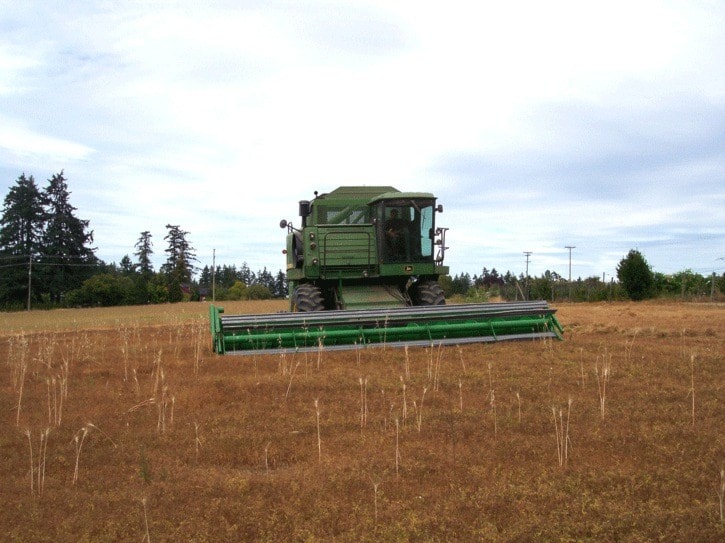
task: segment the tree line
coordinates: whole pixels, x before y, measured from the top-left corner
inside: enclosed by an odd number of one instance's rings
[[[668,275],[654,271],[640,251],[633,249],[618,263],[616,279],[612,277],[607,281],[598,277],[579,278],[571,282],[557,273],[547,270],[541,276],[527,277],[522,274],[516,276],[509,272],[501,274],[495,269],[489,270],[484,267],[480,275],[471,276],[467,273],[441,278],[440,282],[447,298],[457,298],[472,301],[488,301],[494,299],[510,301],[529,299],[544,299],[550,301],[570,300],[576,302],[631,300],[637,301],[652,298],[702,299],[718,297],[725,293],[725,274],[704,276],[688,270]]]
[[[187,231],[174,224],[166,224],[164,262],[156,272],[153,265],[154,245],[151,231],[142,231],[134,247],[133,258],[127,254],[117,264],[104,262],[96,257],[89,221],[76,217],[77,208],[70,204],[70,193],[65,175],[63,171],[51,177],[43,188],[39,187],[33,176],[20,175],[5,197],[0,222],[0,309],[14,309],[35,307],[68,307],[98,305],[107,306],[173,302],[202,299],[213,294],[219,299],[260,299],[286,296],[286,280],[281,270],[274,276],[266,269],[253,273],[245,263],[240,269],[226,265],[198,268],[198,260]]]
[[[66,180],[62,171],[50,178],[42,189],[38,187],[33,177],[22,174],[10,189],[4,200],[3,214],[0,220],[0,302],[4,307],[43,302],[57,306],[66,292],[78,288],[95,273],[100,263],[94,254],[93,233],[89,228],[89,221],[75,217],[76,208],[69,203],[69,193]]]
[[[223,300],[282,298],[287,295],[286,276],[280,269],[275,275],[265,268],[255,273],[244,263],[239,269],[234,265],[205,266],[201,269],[187,231],[174,224],[166,224],[164,262],[156,272],[153,265],[154,247],[152,234],[147,230],[141,232],[131,255],[125,255],[118,264],[104,262],[96,257],[89,221],[78,218],[72,205],[65,175],[62,171],[51,177],[43,188],[39,187],[32,176],[20,175],[5,197],[0,224],[0,309],[40,307],[112,306],[210,299]],[[654,272],[640,251],[632,250],[617,265],[617,281],[591,277],[570,282],[557,273],[548,270],[536,278],[484,268],[479,276],[466,273],[442,277],[440,283],[447,298],[471,301],[534,299],[584,301],[638,300],[658,296],[700,298],[725,293],[725,275],[706,277],[687,270],[670,276]]]

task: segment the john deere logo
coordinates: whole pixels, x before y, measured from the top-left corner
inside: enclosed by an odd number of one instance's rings
[[[412,273],[413,271],[413,266],[411,265],[407,265],[404,267],[404,271],[407,273]]]

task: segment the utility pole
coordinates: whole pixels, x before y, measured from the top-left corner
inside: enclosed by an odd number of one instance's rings
[[[711,289],[710,298],[711,302],[714,301],[715,287],[715,282],[716,276],[714,271],[712,272],[711,281]]]
[[[528,270],[529,264],[529,258],[532,253],[531,251],[524,251],[524,253],[523,253],[526,257],[526,264],[525,285],[525,300],[528,300],[529,296],[528,282],[529,276]]]
[[[572,279],[571,275],[572,261],[572,250],[577,246],[565,246],[565,248],[569,250],[569,280],[568,278],[569,284],[569,302],[573,301],[572,300]]]

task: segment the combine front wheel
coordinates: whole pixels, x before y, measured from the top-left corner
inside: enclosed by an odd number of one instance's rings
[[[324,300],[320,289],[314,285],[305,283],[298,286],[293,293],[293,311],[298,312],[311,312],[324,310]]]
[[[414,305],[420,306],[445,305],[445,296],[441,287],[436,281],[424,280],[415,285],[412,298]]]

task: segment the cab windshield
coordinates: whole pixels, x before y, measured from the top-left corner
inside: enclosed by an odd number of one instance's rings
[[[407,200],[386,201],[378,206],[378,217],[384,226],[380,230],[380,241],[383,263],[408,262],[433,262],[434,202],[430,200]]]

